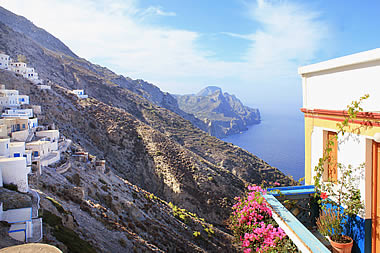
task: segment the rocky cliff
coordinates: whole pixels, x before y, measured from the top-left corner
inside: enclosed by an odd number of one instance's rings
[[[228,94],[227,92],[223,93],[219,87],[213,86],[209,86],[199,92],[200,93],[189,95],[175,95],[180,109],[186,112],[194,115],[205,123],[209,134],[221,138],[247,130],[247,126],[260,123],[260,113],[258,109],[250,108],[242,104],[240,100],[233,95]]]

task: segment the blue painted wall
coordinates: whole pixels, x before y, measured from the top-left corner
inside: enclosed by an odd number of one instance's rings
[[[354,216],[356,217],[352,217],[348,218],[347,222],[344,227],[343,234],[349,236],[353,239],[354,242],[352,252],[355,253],[364,253],[371,252],[371,222],[370,220],[366,220],[358,216]],[[326,206],[327,208],[332,207],[330,206],[332,205],[328,204]],[[343,213],[343,207],[341,210],[342,210]]]

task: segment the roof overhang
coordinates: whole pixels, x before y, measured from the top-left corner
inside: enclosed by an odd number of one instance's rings
[[[313,73],[322,71],[331,70],[343,67],[345,67],[365,63],[380,60],[380,48],[362,52],[346,56],[337,58],[322,62],[305,66],[299,67],[298,70],[298,74],[302,76]]]

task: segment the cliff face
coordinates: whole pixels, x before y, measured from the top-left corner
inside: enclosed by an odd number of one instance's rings
[[[243,105],[241,101],[234,96],[227,93],[223,93],[219,87],[209,86],[194,95],[176,95],[176,96],[180,109],[186,112],[194,115],[205,123],[207,127],[207,131],[212,135],[221,138],[247,130],[247,126],[260,123],[260,113],[258,109],[254,109]]]
[[[75,186],[54,173],[48,173],[33,185],[40,189],[43,193],[58,199],[77,217],[86,217],[72,227],[83,232],[81,237],[99,249],[106,249],[121,236],[136,238],[140,246],[136,243],[126,244],[128,249],[134,245],[139,249],[146,247],[150,250],[158,249],[168,251],[178,248],[179,253],[185,245],[198,245],[189,247],[191,252],[206,251],[208,246],[197,241],[189,232],[192,228],[182,230],[178,227],[187,228],[185,223],[171,220],[173,212],[167,209],[167,204],[162,208],[161,215],[154,219],[155,212],[148,214],[152,217],[135,226],[146,229],[131,230],[132,237],[127,236],[127,227],[121,223],[128,219],[128,215],[121,215],[124,206],[113,209],[111,203],[118,204],[123,191],[127,200],[136,199],[131,189],[154,194],[166,202],[171,202],[196,214],[220,228],[224,227],[224,221],[228,217],[234,196],[240,195],[248,183],[260,184],[263,180],[270,181],[277,181],[285,185],[295,183],[277,169],[272,167],[259,158],[238,147],[211,136],[192,124],[194,117],[180,110],[172,96],[161,92],[158,88],[141,80],[134,80],[117,75],[108,69],[91,63],[81,58],[68,54],[53,45],[59,42],[49,43],[50,49],[44,46],[44,42],[36,41],[25,33],[18,32],[0,22],[0,49],[13,57],[19,54],[25,55],[30,65],[35,68],[41,78],[49,81],[52,86],[51,91],[42,91],[25,79],[11,72],[0,70],[0,83],[5,84],[7,89],[19,89],[21,94],[29,95],[31,104],[42,105],[43,116],[39,120],[40,124],[55,123],[62,134],[93,154],[107,160],[111,175],[90,177],[92,172],[76,167],[75,172],[81,179],[78,187],[84,187],[84,194],[80,199],[79,204],[61,194],[61,189],[71,189]],[[96,213],[98,234],[102,225],[107,227],[106,240],[94,241],[91,236],[96,232],[89,232],[86,228],[94,222],[86,213],[86,204]],[[229,236],[220,231],[220,242],[211,242],[213,251],[226,247]],[[156,231],[174,231],[171,236],[165,237],[164,233],[159,236],[147,232],[151,223],[157,225]],[[84,89],[90,98],[81,100],[71,93],[70,89]],[[141,201],[134,208],[135,212],[149,212],[142,210],[153,203]],[[110,189],[101,191],[97,188],[104,187],[100,179],[106,181]],[[109,220],[103,220],[105,214],[112,217],[112,225],[107,226]],[[44,207],[52,212],[57,212],[46,202]],[[66,214],[54,213],[60,218],[69,219]],[[160,223],[159,219],[164,219],[168,223]],[[115,248],[114,252],[118,252],[122,248]]]

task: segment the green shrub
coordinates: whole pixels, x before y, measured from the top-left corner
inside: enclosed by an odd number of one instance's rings
[[[44,224],[45,223],[52,227],[56,227],[57,226],[62,225],[62,218],[54,214],[47,210],[43,209],[42,216]]]
[[[77,233],[70,229],[63,226],[62,223],[62,218],[44,209],[42,216],[44,223],[49,225],[52,229],[52,233],[55,238],[62,243],[67,247],[69,252],[74,253],[92,253],[96,251],[89,243],[81,239]]]
[[[4,184],[3,187],[10,190],[14,191],[18,191],[18,186],[12,183],[8,184]]]
[[[68,249],[69,252],[74,253],[92,253],[97,251],[87,242],[83,240],[72,230],[63,226],[59,226],[53,230],[53,234],[56,238],[58,240],[65,244]]]

